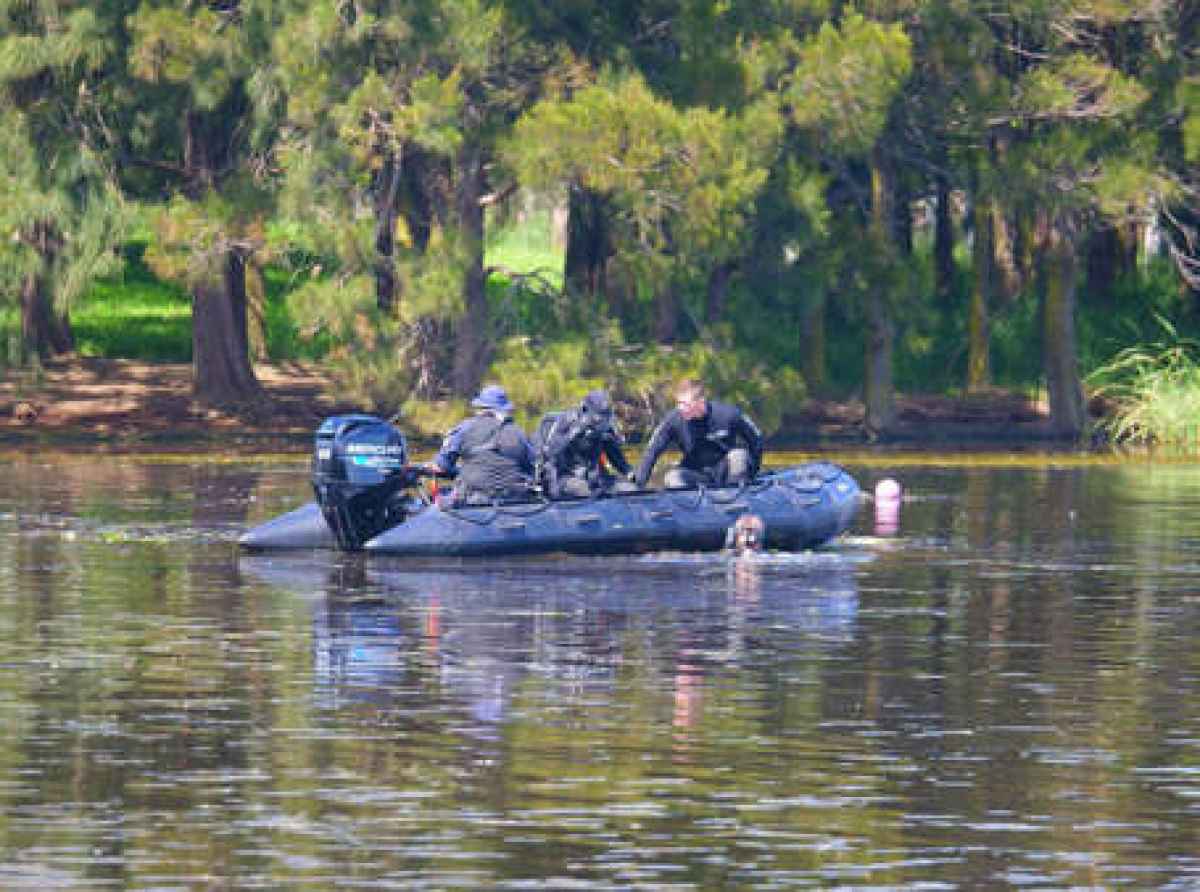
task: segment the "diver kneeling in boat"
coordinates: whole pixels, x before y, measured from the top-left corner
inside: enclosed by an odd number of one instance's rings
[[[470,404],[479,411],[453,428],[445,438],[438,453],[426,467],[436,473],[455,477],[455,486],[448,500],[449,506],[486,505],[503,500],[518,500],[530,497],[534,457],[533,447],[523,431],[512,420],[513,406],[504,389],[497,385],[486,385]]]
[[[654,431],[636,472],[635,480],[640,489],[644,487],[658,458],[673,445],[684,454],[679,464],[668,470],[664,479],[665,488],[674,489],[701,486],[723,486],[740,484],[753,479],[760,467],[763,449],[763,439],[758,427],[735,406],[707,399],[704,385],[694,380],[684,380],[676,388],[676,408],[667,415]]]
[[[549,421],[548,430],[538,450],[541,482],[550,498],[574,497],[584,498],[611,492],[629,492],[637,490],[630,480],[633,471],[622,450],[622,439],[613,423],[613,410],[608,396],[602,389],[588,392],[578,408],[547,416],[542,425]],[[605,463],[620,474],[620,479],[605,468]]]

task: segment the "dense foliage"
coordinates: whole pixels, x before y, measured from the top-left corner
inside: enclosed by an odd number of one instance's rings
[[[1058,430],[1077,435],[1086,424],[1084,375],[1152,334],[1157,314],[1185,333],[1198,329],[1197,173],[1200,154],[1200,13],[1192,3],[1034,0],[985,5],[948,0],[892,0],[852,5],[815,0],[530,3],[526,0],[215,0],[182,4],[160,0],[0,0],[0,298],[10,309],[6,361],[96,348],[97,307],[123,263],[134,293],[153,280],[174,307],[191,302],[190,336],[174,353],[193,359],[199,398],[236,403],[258,399],[251,357],[320,355],[368,409],[405,412],[417,426],[438,427],[485,378],[502,380],[532,418],[598,384],[613,388],[634,425],[653,410],[673,375],[697,373],[777,427],[805,394],[860,395],[873,431],[894,426],[893,392],[1015,386],[1045,392]],[[532,257],[498,248],[496,233],[546,232]],[[164,358],[173,351],[149,326],[128,352]],[[145,252],[128,250],[136,220]]]

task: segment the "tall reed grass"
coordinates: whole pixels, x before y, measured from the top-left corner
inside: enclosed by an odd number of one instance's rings
[[[1193,340],[1179,337],[1174,327],[1160,316],[1160,323],[1169,335],[1167,341],[1146,345],[1137,345],[1119,351],[1111,361],[1097,369],[1089,378],[1096,394],[1112,401],[1116,407],[1099,425],[1114,444],[1152,445],[1174,451],[1200,453],[1200,344]]]

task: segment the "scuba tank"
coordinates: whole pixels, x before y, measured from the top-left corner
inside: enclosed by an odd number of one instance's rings
[[[316,501],[340,548],[357,551],[366,541],[402,521],[417,503],[403,491],[413,484],[415,478],[407,466],[407,446],[402,433],[391,424],[371,415],[357,414],[330,417],[324,420],[316,432],[311,475]]]

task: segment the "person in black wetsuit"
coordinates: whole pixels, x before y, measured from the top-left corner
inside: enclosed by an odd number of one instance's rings
[[[611,402],[605,391],[598,390],[587,393],[579,407],[560,413],[550,428],[542,453],[542,474],[547,493],[552,498],[593,496],[608,492],[627,492],[636,489],[627,478],[632,477],[631,468],[622,450],[621,438],[614,426]],[[604,467],[605,463],[623,479],[616,476]]]
[[[522,430],[512,420],[513,405],[502,386],[486,385],[470,404],[480,411],[450,430],[429,468],[437,473],[454,477],[455,485],[448,501],[451,506],[492,504],[497,501],[527,498],[531,494],[534,454],[532,445]]]
[[[635,474],[638,488],[644,487],[659,457],[672,445],[684,453],[681,462],[666,472],[664,484],[668,489],[739,484],[752,479],[760,468],[764,441],[759,430],[737,407],[708,399],[701,383],[685,379],[676,389],[676,408],[667,415],[654,431]]]

